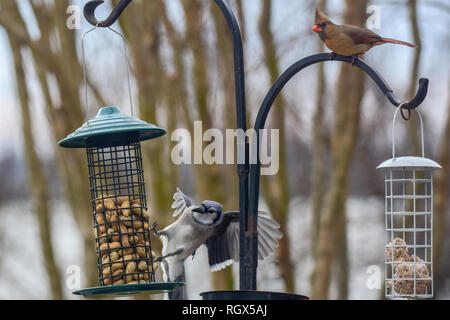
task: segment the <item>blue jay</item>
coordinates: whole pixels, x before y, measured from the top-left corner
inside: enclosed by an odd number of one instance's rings
[[[205,244],[208,250],[209,263],[211,271],[215,272],[223,269],[235,262],[239,262],[239,211],[223,212],[222,205],[214,201],[204,201],[198,206],[187,196],[178,188],[173,197],[174,201],[171,207],[175,210],[173,216],[179,218],[172,224],[161,231],[156,231],[157,223],[153,225],[152,229],[162,242],[162,257],[155,260],[160,262],[165,282],[185,282],[184,260],[191,256],[195,257],[195,252],[201,245]],[[279,224],[270,218],[268,213],[259,211],[258,220],[258,256],[260,261],[271,254],[278,245],[278,239],[283,238],[279,229]],[[169,300],[182,300],[187,299],[185,288],[183,287],[169,293]]]

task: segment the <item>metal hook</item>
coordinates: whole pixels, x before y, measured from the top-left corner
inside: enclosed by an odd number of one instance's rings
[[[111,13],[106,20],[102,21],[98,21],[95,16],[95,11],[98,6],[105,2],[102,0],[96,0],[90,1],[84,6],[84,15],[86,19],[91,25],[99,27],[105,28],[109,27],[116,22],[122,13],[131,2],[133,0],[121,0],[115,7]]]
[[[411,118],[411,109],[406,109],[407,111],[407,115],[404,114],[405,107],[408,103],[407,101],[402,103],[401,104],[398,108],[400,109],[400,112],[402,117],[405,121],[409,121]]]

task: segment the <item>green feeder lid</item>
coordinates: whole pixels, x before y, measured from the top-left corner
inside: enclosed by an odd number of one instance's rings
[[[116,137],[127,136],[137,134],[138,141],[144,141],[154,139],[162,136],[166,134],[166,130],[155,126],[139,119],[126,115],[117,107],[105,107],[100,110],[98,114],[94,119],[87,122],[80,128],[63,140],[59,142],[59,146],[66,148],[86,148],[88,145],[88,140],[90,140],[89,146],[101,146],[114,143],[110,137]],[[95,141],[93,144],[91,141]]]

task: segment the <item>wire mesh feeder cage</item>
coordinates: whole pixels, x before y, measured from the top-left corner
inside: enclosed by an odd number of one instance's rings
[[[142,160],[141,141],[157,138],[165,134],[165,130],[130,116],[125,115],[116,107],[107,107],[100,110],[96,118],[88,122],[75,132],[59,143],[61,147],[70,148],[85,148],[87,152],[91,198],[93,211],[94,228],[100,285],[101,287],[75,292],[86,296],[101,294],[128,294],[145,290],[167,290],[178,284],[158,283],[155,288],[155,273],[156,267],[153,263],[150,235],[150,216],[147,205]]]
[[[423,122],[419,110],[418,115],[420,120],[422,145],[422,157],[396,157],[395,150],[395,120],[401,108],[398,108],[394,116],[392,133],[393,141],[393,158],[382,163],[377,169],[385,169],[385,297],[390,298],[430,298],[434,297],[433,276],[433,171],[442,167],[432,160],[425,158],[424,145]]]

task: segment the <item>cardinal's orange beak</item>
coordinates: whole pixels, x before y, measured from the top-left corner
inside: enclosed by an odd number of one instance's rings
[[[313,31],[317,33],[323,31],[323,29],[318,25],[314,25],[312,28]]]

